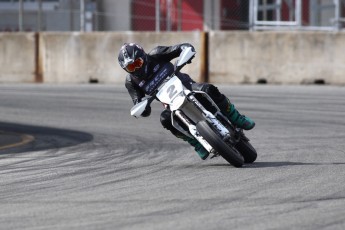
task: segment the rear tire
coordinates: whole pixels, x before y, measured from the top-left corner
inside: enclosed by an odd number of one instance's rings
[[[234,148],[229,146],[222,140],[220,136],[215,133],[215,132],[206,121],[201,121],[196,124],[196,127],[201,136],[203,136],[208,143],[228,162],[235,167],[241,167],[244,163],[244,159],[242,155]]]
[[[235,145],[235,148],[240,152],[244,159],[244,162],[247,163],[252,163],[256,160],[257,156],[257,153],[253,146],[247,141],[242,139]]]

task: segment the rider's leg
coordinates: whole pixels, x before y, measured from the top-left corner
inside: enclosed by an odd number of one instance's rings
[[[171,131],[172,134],[178,138],[183,140],[187,142],[194,147],[195,150],[200,157],[200,158],[204,160],[208,157],[209,153],[195,138],[192,138],[185,135],[172,126],[171,121],[171,112],[167,110],[164,110],[161,114],[160,119],[162,126],[170,131]]]
[[[219,92],[218,88],[211,84],[205,83],[197,84],[199,83],[194,83],[191,87],[195,90],[199,90],[207,93],[218,106],[221,111],[230,121],[233,124],[240,128],[242,128],[246,130],[250,130],[251,129],[255,126],[255,122],[249,118],[245,116],[240,114],[238,110],[235,107],[233,103],[231,103],[229,99],[224,95]]]

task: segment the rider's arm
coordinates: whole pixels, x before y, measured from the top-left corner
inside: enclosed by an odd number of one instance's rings
[[[195,51],[194,47],[191,44],[187,43],[183,43],[181,44],[180,44],[172,46],[158,46],[151,51],[150,50],[149,55],[159,60],[165,61],[169,61],[169,62],[173,59],[178,57],[184,48],[191,47],[193,51]]]
[[[134,105],[140,102],[145,95],[142,91],[137,85],[132,82],[130,75],[127,75],[125,85],[126,89],[127,87],[128,92],[132,99]],[[148,117],[151,113],[151,107],[148,107],[142,114],[143,117]]]

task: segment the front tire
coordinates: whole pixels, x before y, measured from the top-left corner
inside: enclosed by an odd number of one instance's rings
[[[244,163],[244,159],[242,155],[234,148],[229,146],[222,140],[220,136],[215,133],[215,132],[206,121],[201,121],[196,124],[196,127],[201,136],[205,138],[205,139],[222,157],[228,162],[235,167],[241,167]]]

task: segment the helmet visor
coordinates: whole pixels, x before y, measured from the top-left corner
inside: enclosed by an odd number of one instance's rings
[[[135,69],[140,69],[142,66],[144,62],[142,58],[138,58],[132,63],[127,65],[125,68],[128,72],[133,72],[137,70]]]

